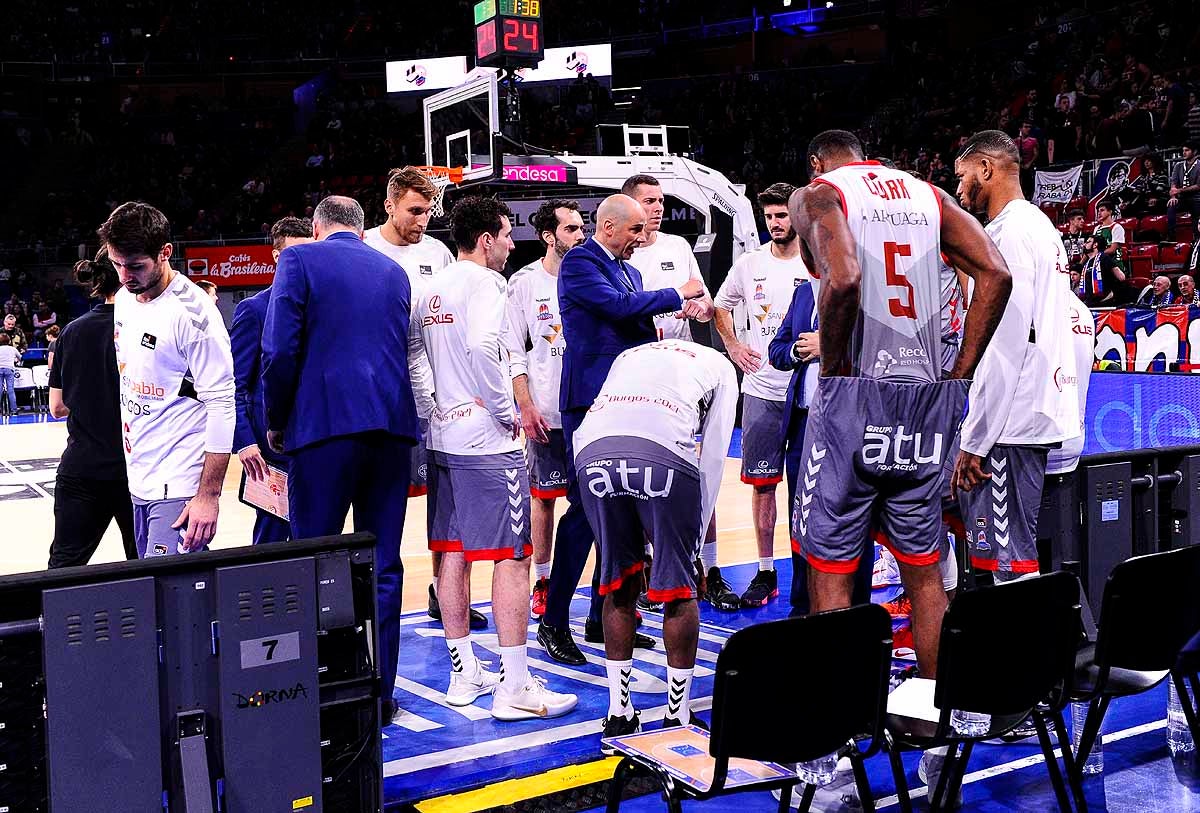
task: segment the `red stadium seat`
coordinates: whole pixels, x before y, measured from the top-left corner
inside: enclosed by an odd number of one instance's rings
[[[1057,225],[1057,228],[1060,233],[1066,235],[1069,231],[1070,227],[1069,223],[1061,223]]]
[[[1138,219],[1130,217],[1128,218],[1122,218],[1116,222],[1125,230],[1127,243],[1132,242],[1134,234],[1138,227]]]
[[[1130,255],[1132,259],[1143,258],[1148,258],[1154,264],[1159,263],[1160,251],[1158,244],[1135,244],[1130,249]]]
[[[1147,276],[1134,276],[1131,280],[1131,285],[1135,288],[1139,290],[1143,289],[1151,284],[1151,279]]]
[[[1089,203],[1089,199],[1082,197],[1076,197],[1069,202],[1067,206],[1068,211],[1076,209],[1082,210],[1086,215]]]
[[[1045,202],[1039,205],[1039,209],[1050,219],[1052,223],[1058,224],[1062,221],[1063,205],[1062,203]]]
[[[1167,239],[1173,239],[1179,241],[1190,241],[1194,239],[1195,235],[1195,225],[1191,214],[1187,212],[1182,212],[1177,215],[1175,233],[1174,235],[1168,235]]]
[[[1137,239],[1142,239],[1159,241],[1167,239],[1166,234],[1167,229],[1166,218],[1164,215],[1155,215],[1141,218],[1138,226],[1134,234]]]
[[[1186,242],[1178,242],[1173,245],[1163,246],[1160,251],[1159,270],[1180,270],[1187,264],[1191,249],[1191,244]]]

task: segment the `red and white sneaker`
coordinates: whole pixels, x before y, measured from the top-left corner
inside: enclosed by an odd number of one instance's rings
[[[539,578],[535,583],[531,596],[531,617],[535,620],[540,620],[545,613],[548,595],[549,582],[549,578]]]
[[[911,627],[905,627],[893,632],[893,641],[892,645],[893,653],[893,658],[898,659],[916,661],[916,655]]]

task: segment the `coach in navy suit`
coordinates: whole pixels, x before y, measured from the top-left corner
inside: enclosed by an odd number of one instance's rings
[[[547,605],[537,637],[557,661],[579,664],[585,663],[569,632],[569,606],[594,540],[579,498],[579,489],[574,474],[572,437],[598,394],[616,357],[627,349],[656,340],[653,315],[683,310],[687,301],[704,295],[703,284],[695,279],[680,288],[644,292],[640,273],[627,263],[635,248],[644,242],[645,213],[638,202],[623,194],[608,197],[597,210],[595,236],[569,252],[563,259],[557,286],[566,347],[561,378],[560,405],[568,465],[568,509],[558,526]],[[589,639],[601,634],[599,611],[601,597],[593,584],[593,602],[588,621]]]
[[[768,357],[772,366],[783,371],[793,371],[784,402],[791,405],[784,436],[781,440],[785,449],[785,466],[788,485],[789,518],[794,509],[797,486],[804,448],[804,439],[809,406],[816,391],[820,350],[817,331],[816,288],[806,281],[795,289],[789,308],[768,348]],[[790,596],[792,615],[807,615],[810,608],[807,581],[807,564],[793,540],[792,547],[792,582]],[[853,601],[856,604],[870,602],[872,557],[860,557],[860,565],[855,582]]]
[[[384,703],[384,725],[390,721],[398,652],[402,570],[399,553],[406,510],[412,448],[418,437],[418,424],[409,370],[410,285],[407,276],[398,264],[362,242],[364,211],[351,197],[331,196],[319,203],[312,220],[315,242],[282,251],[271,292],[263,338],[263,391],[270,447],[278,454],[286,449],[292,459],[289,483],[289,508],[294,538],[341,534],[349,508],[354,507],[354,528],[375,534],[378,593],[379,661]]]
[[[235,309],[230,333],[236,389],[236,418],[234,446],[248,478],[259,480],[267,477],[267,465],[287,472],[290,460],[271,451],[266,440],[266,421],[261,384],[262,337],[270,293],[268,289],[241,301]],[[271,231],[273,260],[278,263],[281,251],[293,245],[312,242],[311,222],[306,219],[286,217],[273,224]],[[290,525],[286,519],[258,508],[252,536],[252,544],[290,540]]]

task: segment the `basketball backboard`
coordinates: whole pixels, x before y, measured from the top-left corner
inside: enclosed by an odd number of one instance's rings
[[[464,168],[463,183],[477,183],[492,179],[497,175],[501,160],[496,134],[500,132],[498,79],[494,72],[471,79],[460,85],[424,99],[423,104],[427,164]]]

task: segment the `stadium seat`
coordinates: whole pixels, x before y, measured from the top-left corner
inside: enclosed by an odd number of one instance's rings
[[[1069,202],[1066,208],[1069,210],[1079,209],[1086,213],[1089,205],[1089,200],[1084,197],[1076,197]]]
[[[1135,233],[1138,227],[1139,222],[1138,218],[1130,217],[1126,217],[1117,221],[1125,231],[1126,235],[1126,242],[1132,242]]]
[[[1131,285],[1141,291],[1143,291],[1151,285],[1151,277],[1138,275],[1131,278]]]
[[[891,659],[892,620],[880,605],[867,604],[847,609],[755,625],[732,634],[718,656],[712,703],[712,726],[707,751],[713,759],[710,786],[702,790],[668,774],[654,758],[625,756],[616,768],[609,791],[608,811],[618,811],[625,787],[635,773],[648,773],[662,785],[669,811],[680,812],[682,798],[701,800],[742,790],[781,790],[780,812],[786,813],[797,776],[749,783],[732,790],[725,787],[732,759],[795,763],[819,759],[835,752],[852,760],[859,797],[870,810],[871,793],[862,761],[885,747],[883,724]],[[764,654],[774,652],[826,653],[821,669],[781,670]],[[774,697],[769,726],[764,724],[762,697]],[[816,786],[807,785],[801,811],[811,804]],[[870,738],[867,750],[859,750],[854,740]],[[654,736],[652,732],[621,739]]]
[[[938,722],[889,713],[886,724],[894,743],[889,753],[902,810],[912,810],[904,770],[897,750],[922,750],[950,746],[935,789],[930,792],[931,810],[948,809],[957,797],[975,743],[1009,733],[1028,717],[1032,718],[1061,811],[1072,809],[1047,730],[1051,723],[1060,743],[1067,742],[1063,711],[1079,645],[1083,641],[1079,581],[1068,572],[1060,571],[958,593],[943,618],[932,711],[939,714]],[[990,715],[989,730],[977,736],[961,736],[950,726],[953,709]],[[1063,760],[1077,800],[1083,797],[1069,749],[1064,749]],[[905,686],[903,682],[890,697],[898,699]]]
[[[1066,235],[1069,231],[1070,227],[1069,223],[1061,223],[1057,224],[1057,228],[1060,233]]]
[[[1134,239],[1160,241],[1166,239],[1166,233],[1167,229],[1166,218],[1164,215],[1155,215],[1141,218],[1137,228],[1134,233]]]
[[[1142,277],[1148,278],[1153,276],[1155,266],[1159,263],[1160,253],[1159,247],[1155,244],[1138,244],[1131,247],[1129,253],[1130,269],[1135,278]]]
[[[1163,270],[1179,270],[1185,267],[1190,255],[1191,247],[1190,242],[1179,242],[1172,245],[1163,246],[1160,250],[1158,269]]]
[[[1113,698],[1142,693],[1155,687],[1177,666],[1183,648],[1200,630],[1200,602],[1195,601],[1195,586],[1200,579],[1200,546],[1188,546],[1181,549],[1135,557],[1117,565],[1109,576],[1105,585],[1096,641],[1080,650],[1069,694],[1071,702],[1088,702],[1089,708],[1075,759],[1077,767],[1085,762]],[[1193,724],[1193,736],[1200,737],[1200,730]],[[1179,672],[1172,678],[1181,686]]]
[[[1195,237],[1195,226],[1192,215],[1187,212],[1182,212],[1177,215],[1174,235],[1169,235],[1167,239],[1173,239],[1178,241],[1191,242]]]
[[[49,366],[45,364],[39,364],[30,368],[32,376],[32,380],[38,397],[38,411],[49,411]]]
[[[1056,203],[1046,202],[1039,205],[1039,209],[1050,219],[1052,223],[1059,224],[1062,219],[1062,215],[1064,208],[1062,203]]]

